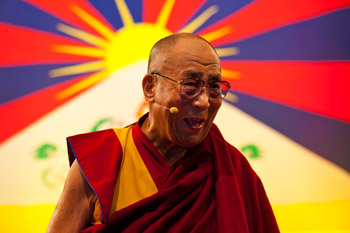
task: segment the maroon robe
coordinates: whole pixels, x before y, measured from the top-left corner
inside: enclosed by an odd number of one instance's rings
[[[166,168],[165,161],[154,146],[142,132],[138,123],[132,130],[133,139],[142,158],[157,186],[158,192],[151,196],[115,212],[109,219],[105,219],[103,224],[91,226],[81,232],[87,233],[92,232],[195,232],[201,233],[210,232],[228,232],[275,233],[279,231],[273,212],[260,179],[252,169],[245,157],[235,148],[225,141],[217,127],[213,124],[206,138],[198,145],[189,149],[185,156],[173,167]],[[120,143],[114,142],[112,146],[106,146],[118,139],[110,135],[109,130],[75,137],[69,139],[69,148],[71,159],[75,155],[90,185],[97,196],[104,216],[108,216],[113,196],[113,191],[119,169],[122,153],[118,147]],[[106,145],[91,148],[91,139],[98,135],[102,135],[100,139]],[[99,157],[99,149],[103,151],[103,157]],[[84,153],[85,146],[91,151]],[[156,169],[158,165],[162,167],[158,170]],[[142,118],[139,122],[141,122],[146,118]]]

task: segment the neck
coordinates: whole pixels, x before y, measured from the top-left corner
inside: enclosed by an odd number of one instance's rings
[[[158,149],[167,162],[172,166],[177,163],[177,162],[183,158],[187,150],[186,148],[180,148],[173,147],[169,148],[165,148],[162,150]]]
[[[143,123],[141,127],[142,131],[157,149],[167,162],[172,166],[176,163],[183,158],[187,150],[187,148],[181,147],[175,145],[171,142],[169,141],[161,140],[162,136],[161,138],[157,133],[157,131],[151,130],[155,127],[153,126],[148,116]]]

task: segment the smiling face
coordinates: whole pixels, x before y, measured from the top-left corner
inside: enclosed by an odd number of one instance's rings
[[[167,79],[158,75],[151,75],[155,83],[153,90],[154,95],[148,100],[151,102],[149,119],[150,123],[151,141],[156,141],[155,146],[167,144],[172,146],[186,148],[194,146],[200,143],[206,136],[221,105],[222,99],[210,99],[206,88],[202,90],[198,96],[191,98],[186,97],[180,93],[180,84]],[[166,51],[162,55],[150,68],[150,72],[158,72],[171,78],[179,81],[186,78],[198,78],[207,83],[217,80],[221,80],[220,72],[221,70],[219,58],[211,46],[201,39],[194,37],[185,37],[180,39]],[[171,114],[168,109],[161,106],[169,108],[174,107],[178,108],[178,114]]]

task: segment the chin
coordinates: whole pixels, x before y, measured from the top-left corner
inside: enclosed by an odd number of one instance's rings
[[[195,146],[201,143],[207,135],[209,130],[209,128],[207,125],[202,127],[201,129],[190,129],[186,124],[186,127],[184,128],[177,128],[175,135],[173,135],[175,140],[177,141],[180,146],[187,148]]]
[[[199,144],[204,140],[205,136],[203,137],[198,137],[198,135],[193,135],[195,136],[185,137],[187,138],[182,138],[181,143],[182,146],[188,148],[193,147]]]

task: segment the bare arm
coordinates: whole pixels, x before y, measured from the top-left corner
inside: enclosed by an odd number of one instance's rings
[[[87,227],[91,221],[93,211],[96,198],[95,195],[88,184],[82,172],[78,163],[74,161],[71,167],[66,180],[63,191],[53,214],[46,233],[65,232],[73,232],[71,233],[79,232],[83,229]]]

